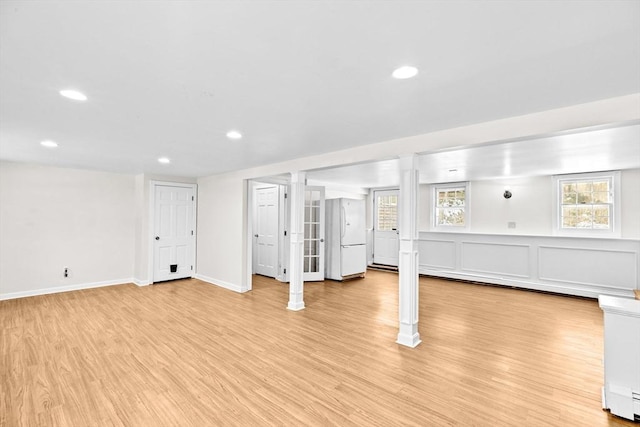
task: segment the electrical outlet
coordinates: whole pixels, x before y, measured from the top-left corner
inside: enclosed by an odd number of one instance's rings
[[[64,277],[67,278],[69,277],[69,269],[68,267],[64,267]]]
[[[510,229],[515,229],[516,227],[516,222],[512,221],[511,221],[507,223],[507,227]]]

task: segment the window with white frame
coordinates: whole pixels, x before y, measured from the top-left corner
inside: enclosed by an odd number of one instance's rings
[[[462,183],[439,184],[433,185],[433,224],[436,229],[447,230],[461,230],[468,229],[468,183],[464,182]]]
[[[604,172],[600,173],[591,173],[555,176],[554,180],[556,209],[556,231],[562,234],[605,235],[619,234],[617,217],[619,217],[617,183],[619,179],[619,172]]]

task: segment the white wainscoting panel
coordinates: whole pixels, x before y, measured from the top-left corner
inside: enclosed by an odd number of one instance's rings
[[[634,289],[637,282],[637,253],[626,251],[599,249],[586,249],[571,247],[561,247],[539,246],[539,278],[543,280],[602,286],[607,286]]]
[[[640,240],[624,239],[578,238],[555,236],[494,235],[471,233],[421,232],[418,245],[419,253],[419,274],[459,279],[596,298],[601,294],[628,297],[633,297],[633,289],[640,289],[639,267],[640,263]]]
[[[461,243],[461,271],[474,272],[485,274],[492,274],[513,276],[525,278],[530,278],[529,267],[529,259],[530,247],[526,245],[477,242],[465,242]]]
[[[452,240],[421,240],[418,243],[418,250],[419,250],[421,266],[429,268],[453,270],[456,268],[456,242]]]

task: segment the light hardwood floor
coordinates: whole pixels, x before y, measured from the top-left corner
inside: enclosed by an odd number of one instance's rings
[[[287,311],[288,286],[256,275],[252,292],[239,294],[192,279],[139,288],[131,284],[0,302],[0,426],[54,425],[62,426],[259,425],[420,426],[637,426],[600,409],[600,390],[602,383],[602,314],[596,301],[426,278],[420,280],[420,330],[423,343],[414,350],[397,345],[397,274],[371,271],[363,281],[305,283],[305,311]]]

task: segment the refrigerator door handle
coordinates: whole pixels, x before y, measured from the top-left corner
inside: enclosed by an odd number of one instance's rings
[[[343,238],[345,234],[346,230],[346,211],[344,207],[345,206],[341,206],[342,215],[341,216],[341,237]]]

